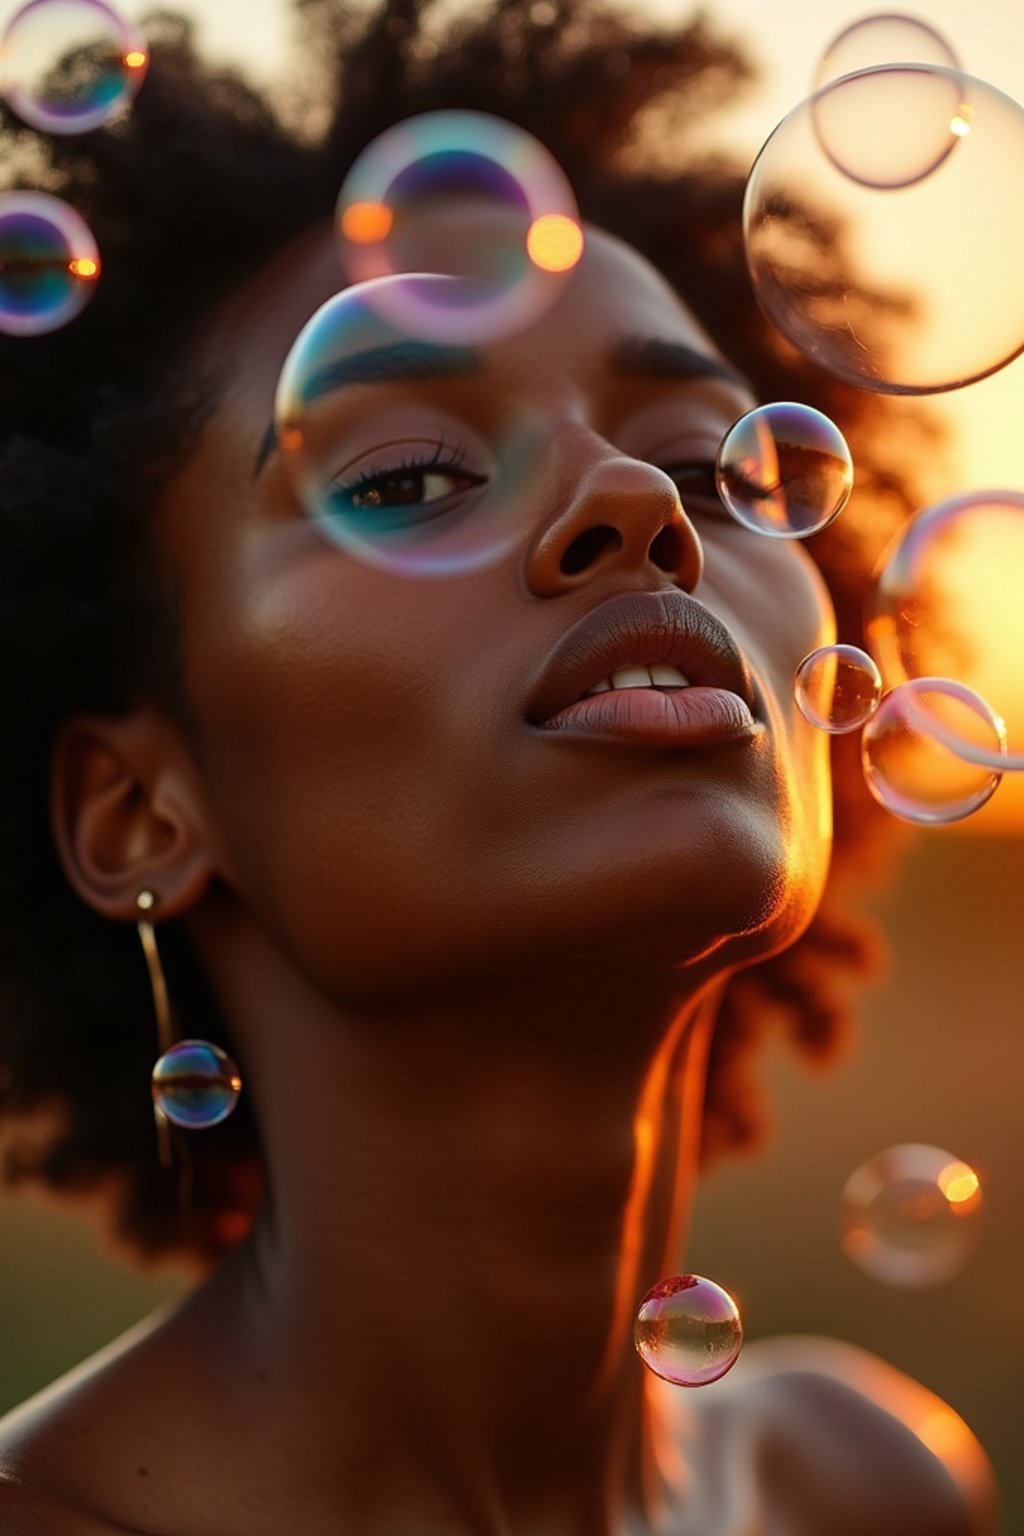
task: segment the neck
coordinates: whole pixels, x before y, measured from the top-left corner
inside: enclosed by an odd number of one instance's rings
[[[645,1374],[631,1342],[638,1301],[656,1280],[679,1270],[695,1175],[712,1000],[668,967],[658,979],[591,964],[462,995],[367,1015],[330,1006],[293,975],[282,978],[279,957],[249,943],[244,964],[233,967],[233,1005],[269,1168],[269,1191],[253,1236],[225,1272],[225,1284],[246,1286],[237,1346],[250,1361],[257,1345],[282,1423],[292,1428],[289,1465],[349,1512],[360,1531],[389,1531],[416,1514],[419,1528],[456,1533],[621,1533],[662,1497],[651,1455]]]

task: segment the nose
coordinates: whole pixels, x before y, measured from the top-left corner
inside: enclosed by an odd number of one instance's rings
[[[624,572],[665,575],[684,590],[693,591],[703,571],[703,550],[698,534],[683,509],[676,486],[668,475],[654,465],[616,453],[605,455],[576,475],[568,498],[559,498],[558,510],[540,530],[528,552],[525,573],[528,586],[536,596],[551,597],[591,583],[597,575]]]

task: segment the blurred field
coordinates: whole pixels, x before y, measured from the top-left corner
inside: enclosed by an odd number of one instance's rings
[[[890,979],[869,1001],[858,1047],[844,1066],[811,1077],[780,1050],[764,1062],[775,1106],[776,1134],[762,1158],[732,1164],[709,1180],[700,1201],[687,1266],[728,1285],[740,1297],[749,1338],[780,1332],[820,1332],[852,1340],[886,1357],[943,1395],[974,1428],[996,1462],[1006,1502],[1008,1532],[1024,1530],[1024,1470],[1019,1453],[1019,1426],[1024,1420],[1024,1312],[1019,1299],[1024,1220],[1018,1185],[1024,1134],[1020,1105],[1024,1045],[1020,1037],[1024,983],[1023,844],[935,831],[921,837],[885,907],[893,951]],[[100,1255],[85,1220],[20,1199],[0,1202],[0,1409],[7,1408],[122,1330],[176,1289],[173,1276],[141,1278]],[[899,1141],[935,1142],[975,1165],[984,1180],[985,1204],[977,1258],[962,1276],[932,1290],[900,1292],[863,1277],[841,1254],[836,1239],[837,1200],[847,1174],[868,1155]]]

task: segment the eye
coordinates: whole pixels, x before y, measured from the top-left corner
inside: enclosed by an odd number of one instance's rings
[[[665,465],[664,470],[677,485],[684,510],[707,511],[728,515],[719,497],[716,484],[715,465],[712,461],[695,462]]]
[[[336,481],[329,490],[329,504],[332,514],[371,523],[378,529],[407,526],[411,522],[426,520],[448,510],[452,497],[485,483],[485,477],[463,467],[465,450],[440,442],[429,452],[409,454],[390,464],[386,463],[366,469],[351,478]]]

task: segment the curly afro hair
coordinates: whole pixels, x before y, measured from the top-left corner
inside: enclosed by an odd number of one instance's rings
[[[162,14],[150,19],[151,73],[130,115],[107,130],[46,142],[6,115],[2,130],[8,184],[41,187],[66,199],[91,223],[103,256],[103,274],[91,306],[63,331],[30,340],[0,336],[0,714],[6,723],[0,758],[0,1113],[6,1181],[34,1180],[60,1191],[103,1190],[120,1236],[141,1256],[175,1253],[212,1261],[246,1231],[263,1177],[255,1124],[245,1107],[215,1133],[195,1139],[191,1220],[180,1221],[177,1178],[159,1167],[147,1083],[155,1050],[151,997],[135,932],[97,917],[69,888],[57,858],[48,815],[49,760],[58,727],[76,711],[119,712],[148,697],[187,722],[173,607],[148,539],[147,511],[215,399],[216,384],[188,371],[188,347],[222,298],[295,234],[327,218],[344,172],[371,139],[398,120],[440,107],[484,110],[523,125],[551,149],[573,182],[584,218],[630,241],[665,274],[765,399],[804,399],[830,414],[848,435],[860,483],[850,512],[810,544],[833,595],[844,640],[860,640],[862,592],[877,552],[910,504],[899,470],[922,429],[898,407],[823,376],[777,336],[758,313],[746,274],[740,224],[742,177],[692,150],[696,131],[751,75],[743,55],[698,22],[666,30],[575,0],[503,0],[440,20],[428,0],[388,0],[374,12],[343,0],[299,0],[307,73],[278,102],[198,58],[187,23]],[[753,1140],[760,1116],[746,1067],[755,1041],[769,1027],[783,1028],[808,1055],[826,1056],[844,1027],[849,981],[867,970],[874,942],[856,903],[876,854],[894,830],[866,794],[850,741],[835,743],[836,849],[826,901],[796,945],[730,981],[714,1045],[707,1094],[706,1152]],[[172,922],[160,930],[174,994],[191,1032],[232,1045],[193,957]],[[823,286],[838,277],[838,253],[826,239],[819,254]]]

